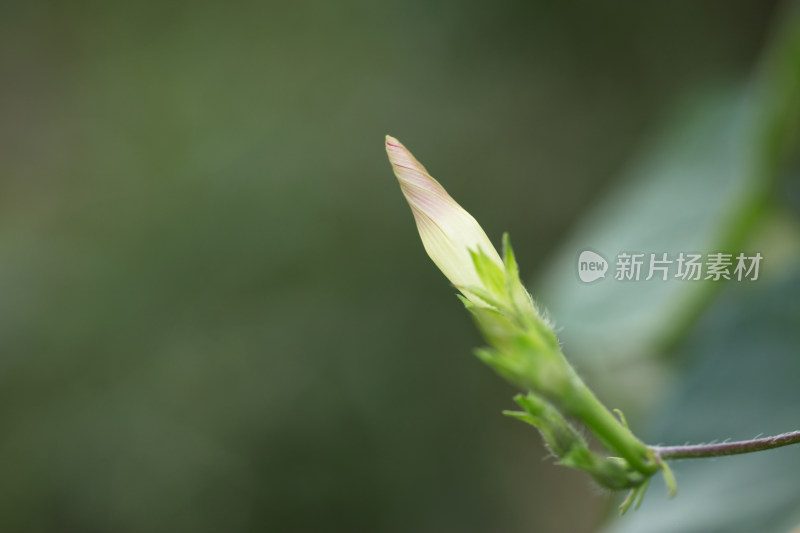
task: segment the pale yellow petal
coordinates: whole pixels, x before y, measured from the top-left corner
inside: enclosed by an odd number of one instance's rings
[[[475,219],[455,201],[400,142],[391,137],[386,136],[386,148],[388,156],[403,193],[412,209],[423,244],[428,254],[437,266],[453,284],[460,288],[469,299],[474,301],[474,296],[465,291],[463,287],[481,287],[482,283],[477,275],[469,250],[483,252],[502,267],[502,261],[491,242]]]

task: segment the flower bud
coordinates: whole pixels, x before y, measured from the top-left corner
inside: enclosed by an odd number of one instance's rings
[[[486,276],[481,276],[476,268],[473,253],[488,258],[488,263],[503,275],[505,270],[504,264],[490,240],[474,218],[455,201],[400,142],[392,137],[386,136],[386,148],[389,159],[402,191],[412,210],[425,250],[444,275],[474,304],[484,306],[488,303],[474,293],[479,292],[493,295],[500,299],[506,299],[506,294],[497,294],[497,288],[485,284]]]

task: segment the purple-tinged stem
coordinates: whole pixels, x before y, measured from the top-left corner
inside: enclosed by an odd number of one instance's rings
[[[742,441],[708,444],[673,446],[649,446],[663,460],[714,457],[741,454],[762,451],[789,445],[800,443],[800,431],[795,431],[774,436]]]

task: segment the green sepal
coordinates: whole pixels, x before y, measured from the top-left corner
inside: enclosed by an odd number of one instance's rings
[[[496,295],[481,287],[471,286],[456,286],[458,289],[476,296],[492,307],[499,310],[508,310],[508,303],[504,300],[498,299]]]
[[[482,251],[476,251],[470,250],[470,254],[477,274],[484,287],[493,297],[492,299],[503,302],[507,301],[506,281],[506,277],[504,272],[497,263]]]
[[[473,353],[483,362],[494,370],[498,375],[521,388],[526,388],[525,371],[518,361],[502,356],[496,351],[489,348],[476,348]]]
[[[618,416],[618,417],[621,423],[623,424],[626,429],[630,429],[629,425],[624,414],[621,409],[615,408],[611,410]]]
[[[639,486],[645,481],[641,474],[630,469],[625,461],[615,458],[605,458],[591,451],[582,435],[570,424],[551,403],[532,393],[526,395],[517,395],[514,399],[525,411],[506,411],[505,414],[530,424],[538,429],[549,450],[557,457],[560,465],[582,470],[588,473],[602,486],[616,490]]]
[[[550,403],[532,393],[525,395],[517,395],[514,399],[517,404],[524,409],[523,416],[514,416],[534,426],[539,430],[551,452],[562,460],[579,447],[588,451],[588,446],[585,440]]]
[[[675,477],[671,469],[668,465],[666,461],[661,460],[660,465],[662,472],[663,477],[668,490],[668,497],[673,498],[677,493],[677,482]]]
[[[642,503],[645,494],[649,485],[651,478],[647,478],[637,489],[636,500],[634,504],[634,510],[638,510]]]
[[[485,340],[494,348],[503,351],[512,350],[516,348],[520,341],[520,337],[524,337],[525,333],[505,314],[493,309],[474,305],[468,308]]]
[[[505,281],[506,285],[505,289],[515,310],[519,313],[527,314],[532,313],[538,316],[532,298],[525,288],[520,279],[518,265],[510,241],[509,233],[504,233],[502,241],[503,245],[503,258],[505,270]]]
[[[620,515],[625,515],[632,505],[635,511],[640,507],[642,501],[650,482],[650,478],[647,478],[642,484],[631,489],[624,501],[619,506]]]

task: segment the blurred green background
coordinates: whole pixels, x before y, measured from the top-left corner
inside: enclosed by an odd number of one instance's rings
[[[667,176],[630,163],[659,143],[663,123],[700,121],[689,148],[727,163],[758,135],[783,140],[780,117],[793,108],[795,55],[762,75],[788,11],[785,5],[763,0],[715,2],[365,2],[33,2],[0,3],[0,530],[34,532],[244,531],[595,532],[614,502],[580,474],[550,464],[535,432],[500,415],[515,392],[469,354],[481,342],[447,282],[426,257],[383,150],[383,135],[397,136],[481,223],[493,241],[509,230],[522,270],[564,331],[565,351],[616,406],[639,413],[635,429],[665,442],[742,436],[800,428],[794,396],[753,412],[770,426],[742,435],[706,416],[707,434],[671,430],[665,409],[687,397],[693,351],[642,326],[608,325],[605,351],[654,355],[645,363],[606,364],[581,350],[597,340],[572,320],[591,295],[570,285],[578,245],[641,246],[661,252],[658,231],[675,227],[670,243],[678,250],[701,224],[742,226],[729,243],[712,230],[699,245],[757,243],[781,260],[758,288],[725,287],[720,313],[758,298],[764,310],[785,309],[770,329],[771,357],[795,364],[780,371],[790,391],[797,382],[797,342],[774,341],[800,324],[793,261],[797,234],[798,158],[743,154],[764,165],[738,175],[726,166],[701,166],[688,192]],[[719,327],[711,289],[703,289],[685,307],[669,301],[672,323],[686,322],[670,339],[684,339],[699,316]],[[596,309],[660,318],[661,299],[620,304],[609,284]],[[669,221],[614,206],[634,204],[649,197]],[[739,204],[769,182],[770,209]],[[672,224],[690,211],[712,213],[689,228]],[[623,243],[614,236],[629,227],[655,230]],[[647,515],[664,497],[651,494],[637,519],[654,525]],[[660,164],[678,160],[682,147],[668,142]],[[703,380],[698,404],[721,397]],[[727,126],[744,98],[745,126]],[[656,189],[636,188],[654,173],[663,178]],[[680,513],[679,501],[664,503],[667,515]],[[696,344],[716,337],[699,330]]]

